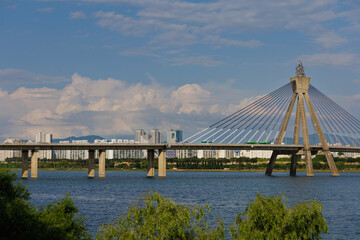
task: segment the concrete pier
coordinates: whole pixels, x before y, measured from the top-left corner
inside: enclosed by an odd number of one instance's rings
[[[32,151],[31,162],[31,178],[36,179],[38,176],[38,152],[39,151],[36,150]]]
[[[104,150],[99,150],[99,178],[105,178],[105,163],[106,151]]]
[[[88,168],[88,178],[94,178],[95,176],[95,169],[94,164],[95,154],[95,150],[89,150]]]
[[[166,150],[159,150],[158,165],[158,177],[164,177],[162,178],[166,177]]]
[[[23,179],[28,178],[28,167],[29,169],[28,162],[28,152],[30,151],[26,150],[22,150],[21,152],[22,160],[22,177]]]
[[[155,176],[154,158],[154,151],[153,149],[149,149],[148,151],[147,149],[147,157],[148,161],[147,168],[147,177],[151,178]]]

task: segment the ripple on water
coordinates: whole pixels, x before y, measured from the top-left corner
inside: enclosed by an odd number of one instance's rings
[[[297,177],[289,177],[287,173],[275,173],[273,177],[266,177],[262,172],[168,172],[166,179],[147,179],[145,172],[110,171],[106,173],[106,179],[88,179],[86,171],[39,171],[37,180],[26,180],[22,182],[29,187],[32,194],[32,202],[37,205],[43,205],[61,199],[68,191],[80,209],[80,214],[85,214],[87,218],[86,222],[89,231],[94,235],[102,222],[113,222],[120,214],[128,209],[130,202],[136,199],[144,192],[151,190],[156,191],[167,197],[172,198],[176,203],[189,204],[209,204],[211,208],[211,216],[221,216],[227,226],[233,223],[238,213],[244,211],[245,206],[259,193],[266,195],[285,193],[288,199],[288,203],[291,207],[297,202],[317,198],[324,206],[324,215],[329,227],[329,233],[324,239],[360,239],[360,206],[359,202],[360,196],[360,173],[342,173],[340,177],[331,177],[329,173],[317,173],[315,177],[311,178],[306,177],[304,173],[299,173]]]

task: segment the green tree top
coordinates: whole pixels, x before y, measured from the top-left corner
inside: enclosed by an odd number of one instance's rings
[[[8,171],[0,170],[0,230],[1,228],[0,240],[11,239],[35,239],[39,240],[44,239],[60,240],[83,239],[91,239],[85,228],[84,217],[76,217],[78,210],[71,198],[67,195],[59,201],[41,207],[37,210],[33,205],[26,201],[30,199],[30,194],[27,188],[20,182],[16,184],[16,174]]]
[[[123,213],[113,224],[105,224],[100,227],[97,235],[97,239],[224,239],[224,226],[223,222],[219,220],[216,228],[211,228],[206,220],[206,214],[210,212],[209,205],[201,206],[191,206],[175,204],[171,199],[165,198],[157,192],[149,192],[142,195],[143,196],[134,203],[136,204],[131,204],[127,213]]]
[[[321,239],[321,233],[327,233],[327,225],[322,213],[323,206],[316,200],[308,201],[296,204],[295,206],[290,208],[285,205],[286,198],[282,195],[267,197],[257,194],[256,199],[249,204],[247,206],[244,213],[240,213],[236,219],[234,225],[230,226],[230,232],[233,239]]]

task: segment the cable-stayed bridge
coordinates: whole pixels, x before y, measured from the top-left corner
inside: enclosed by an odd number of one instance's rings
[[[95,151],[99,151],[99,177],[105,177],[106,150],[134,149],[139,150],[147,150],[148,163],[147,170],[147,177],[155,177],[154,159],[155,151],[158,151],[158,177],[166,177],[166,150],[273,150],[265,175],[271,175],[273,170],[276,159],[279,154],[286,154],[291,155],[290,175],[295,177],[298,158],[304,155],[305,159],[307,176],[313,176],[312,155],[319,154],[324,154],[333,177],[339,175],[331,152],[360,152],[360,121],[310,84],[310,78],[305,76],[304,70],[300,60],[296,70],[296,77],[290,78],[290,82],[241,109],[186,139],[182,143],[170,144],[129,144],[125,143],[107,144],[43,144],[39,143],[13,144],[0,144],[0,150],[20,150],[22,158],[22,177],[27,179],[29,166],[28,155],[31,150],[31,178],[37,178],[38,158],[38,151],[45,150],[89,150],[88,169],[88,178],[95,177]]]
[[[312,144],[321,146],[322,154],[325,155],[333,176],[338,176],[338,172],[332,156],[330,152],[329,146],[360,146],[360,121],[310,84],[310,78],[306,76],[300,60],[296,70],[296,77],[290,78],[290,82],[234,113],[215,123],[186,139],[184,142],[196,143],[243,144],[282,144],[286,133],[289,133],[293,145],[298,145],[301,141],[306,162],[308,176],[313,176],[313,170],[311,157],[310,140],[310,136],[316,137],[312,139]],[[274,147],[273,151],[266,174],[271,175],[276,158],[279,153]],[[295,176],[298,156],[292,152],[290,174]],[[302,133],[302,136],[300,140],[300,128]]]

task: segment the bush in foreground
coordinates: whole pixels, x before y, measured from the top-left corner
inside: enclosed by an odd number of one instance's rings
[[[211,228],[206,220],[206,216],[210,211],[209,205],[200,206],[175,204],[171,199],[165,198],[161,195],[155,192],[150,192],[145,194],[133,204],[131,204],[128,212],[123,214],[112,224],[105,224],[100,227],[97,235],[97,239],[224,239],[224,226],[223,222],[219,220],[216,228]]]
[[[28,202],[30,198],[30,194],[27,188],[20,182],[16,184],[16,174],[8,171],[0,170],[0,240],[11,239],[51,239],[55,240],[59,239],[89,239],[92,237],[86,232],[84,221],[84,217],[75,217],[78,210],[71,198],[67,195],[61,200],[36,209],[33,205]]]
[[[281,195],[277,196],[267,197],[257,194],[256,199],[249,204],[247,206],[244,213],[240,213],[236,218],[234,225],[230,226],[230,232],[233,239],[321,239],[321,233],[327,233],[327,225],[322,213],[322,205],[316,200],[308,201],[296,204],[294,207],[290,208],[285,205],[285,197]]]

